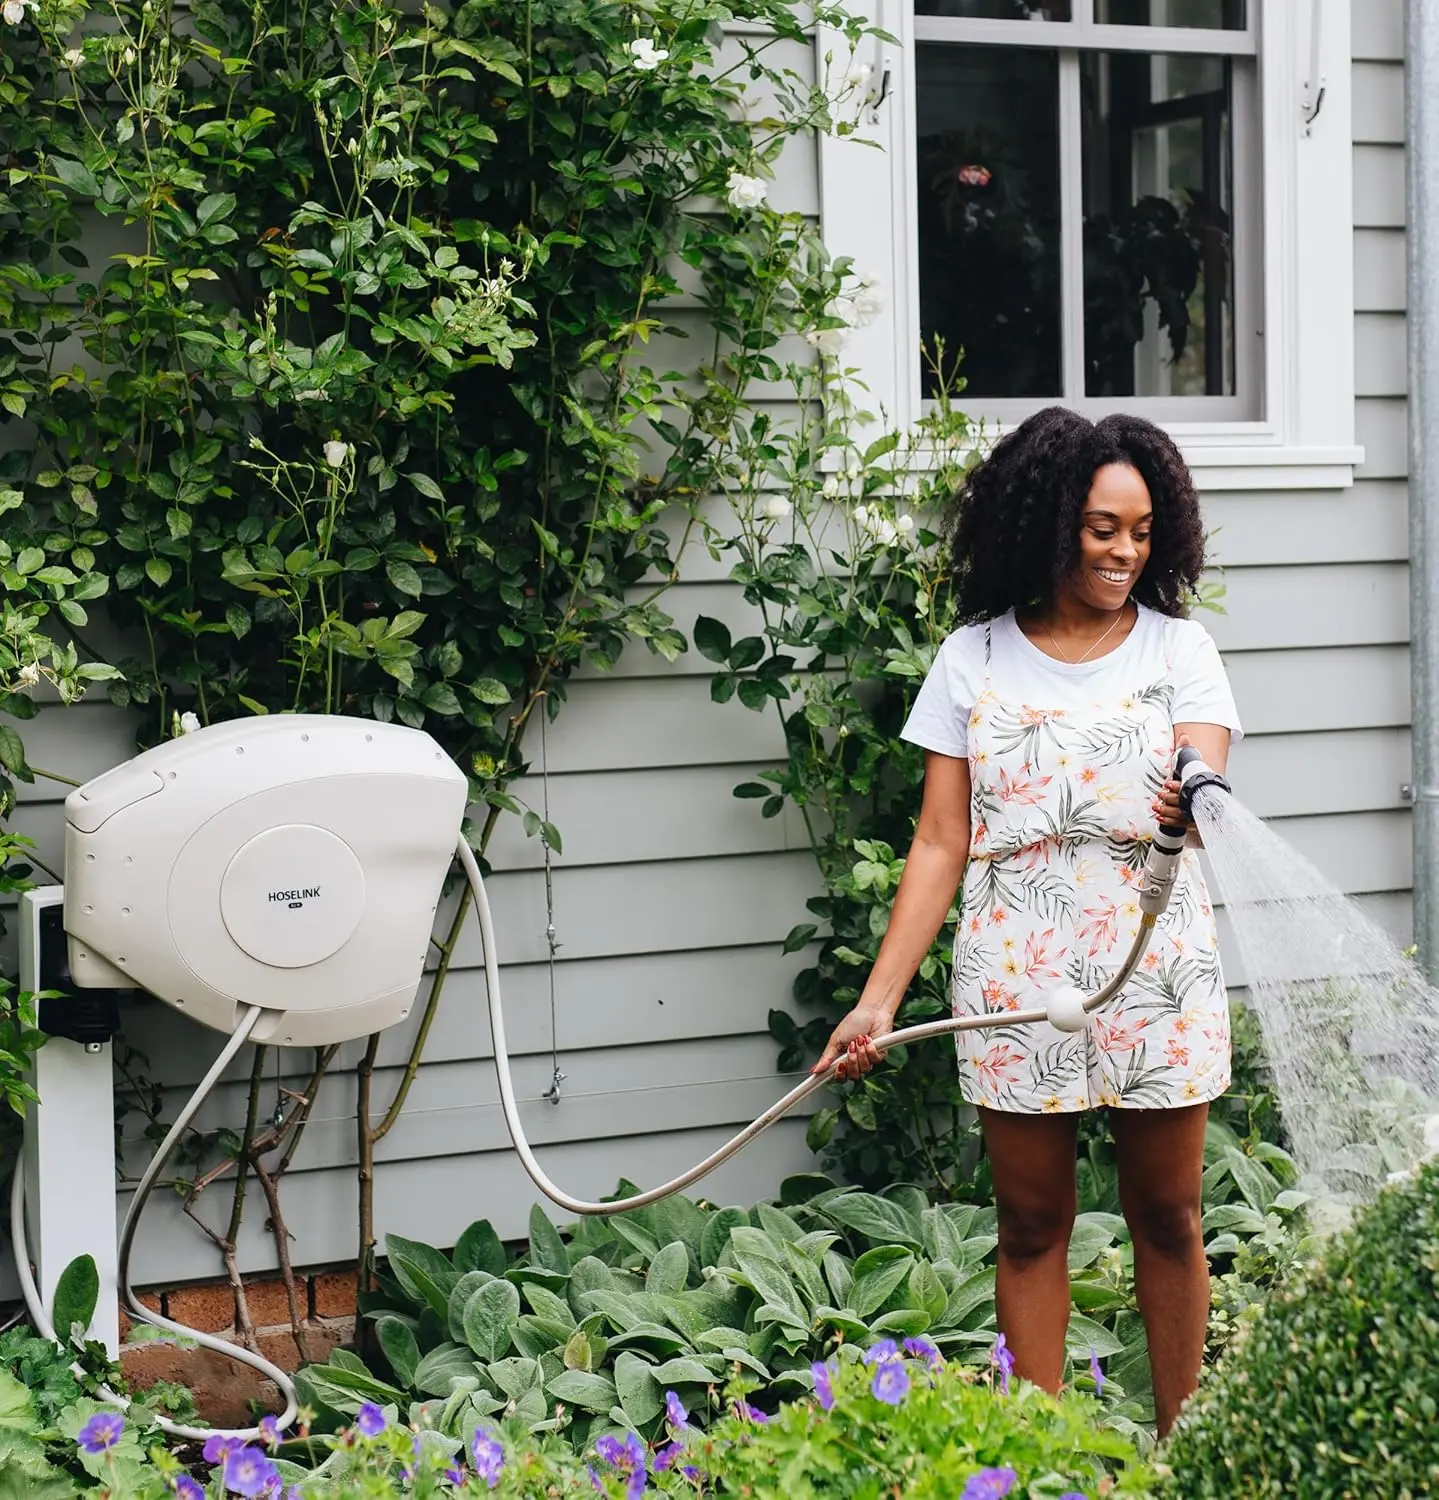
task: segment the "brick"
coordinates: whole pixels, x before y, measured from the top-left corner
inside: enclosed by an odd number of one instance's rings
[[[169,1344],[150,1343],[121,1350],[121,1369],[137,1391],[142,1392],[159,1379],[181,1382],[191,1390],[203,1421],[218,1427],[238,1427],[252,1425],[256,1407],[278,1413],[282,1403],[273,1384],[258,1373],[213,1351],[202,1349],[185,1350]]]
[[[311,1277],[314,1315],[324,1318],[336,1318],[353,1317],[356,1311],[356,1273],[352,1270],[320,1273]]]
[[[279,1278],[245,1281],[245,1296],[252,1323],[257,1330],[265,1328],[290,1328],[291,1323],[288,1299],[283,1280]],[[307,1316],[307,1297],[303,1281],[297,1280],[297,1312],[302,1320]]]
[[[302,1364],[302,1357],[294,1336],[290,1331],[259,1333],[256,1339],[260,1354],[288,1373],[292,1373]]]
[[[325,1363],[334,1349],[351,1344],[354,1337],[354,1321],[351,1317],[324,1322],[312,1321],[301,1330],[300,1346],[306,1363]]]
[[[222,1333],[234,1326],[235,1314],[233,1294],[228,1284],[208,1284],[178,1288],[170,1291],[166,1299],[169,1317],[189,1328],[208,1333]]]

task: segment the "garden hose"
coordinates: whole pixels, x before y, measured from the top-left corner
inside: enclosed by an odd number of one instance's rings
[[[154,1186],[186,1130],[264,1012],[261,1006],[246,1007],[240,1022],[211,1067],[172,1124],[141,1179],[126,1214],[119,1241],[118,1279],[121,1296],[131,1317],[255,1369],[275,1384],[287,1403],[276,1425],[286,1429],[298,1412],[298,1397],[292,1380],[283,1370],[262,1356],[223,1339],[188,1328],[143,1305],[130,1282],[129,1263],[140,1216]],[[34,1279],[26,1246],[24,1159],[17,1160],[11,1192],[11,1232],[15,1263],[24,1301],[37,1332],[63,1349],[68,1341],[57,1336]],[[247,1440],[264,1436],[259,1428],[219,1429],[188,1426],[154,1415],[155,1425],[168,1436],[201,1442],[218,1435]],[[133,1405],[129,1399],[106,1386],[100,1386],[100,1397],[123,1411]],[[76,1362],[70,1368],[80,1378],[88,1373]]]
[[[527,1139],[515,1096],[504,1024],[496,939],[492,916],[478,862],[467,841],[462,837],[456,848],[474,898],[480,929],[496,1072],[503,1115],[517,1154],[534,1184],[557,1205],[579,1216],[611,1215],[645,1207],[678,1192],[714,1171],[814,1092],[834,1080],[839,1061],[821,1074],[808,1077],[704,1160],[669,1182],[626,1198],[600,1202],[577,1199],[554,1184],[541,1167]],[[897,1030],[873,1043],[879,1052],[952,1033],[1050,1022],[1068,1033],[1082,1030],[1089,1014],[1112,999],[1130,979],[1143,958],[1158,919],[1167,906],[1184,849],[1185,829],[1161,827],[1152,844],[1139,885],[1140,922],[1132,947],[1114,977],[1089,997],[1069,986],[1052,989],[1046,1006],[977,1016],[951,1017]]]

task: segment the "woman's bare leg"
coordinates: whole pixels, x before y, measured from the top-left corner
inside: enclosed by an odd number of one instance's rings
[[[1065,1374],[1065,1339],[1071,1303],[1067,1251],[1077,1206],[1075,1168],[1077,1115],[1026,1115],[979,1109],[995,1189],[998,1211],[997,1322],[1015,1359],[1016,1374],[1052,1392],[1057,1392]]]

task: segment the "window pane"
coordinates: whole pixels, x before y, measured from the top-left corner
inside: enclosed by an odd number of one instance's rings
[[[988,397],[1061,396],[1060,219],[1058,54],[1047,50],[919,43],[917,49],[920,329],[927,349],[942,336],[947,362],[962,351],[967,394]]]
[[[916,0],[915,13],[921,15],[971,19],[1044,20],[1068,22],[1072,19],[1072,0]]]
[[[1095,18],[1098,23],[1141,26],[1164,26],[1184,28],[1244,30],[1247,24],[1245,0],[1095,0]]]
[[[1234,395],[1235,391],[1234,273],[1232,251],[1231,63],[1223,57],[1095,52],[1081,56],[1084,177],[1084,253],[1086,390],[1091,397]]]

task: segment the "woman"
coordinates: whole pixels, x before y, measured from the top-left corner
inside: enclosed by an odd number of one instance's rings
[[[961,627],[943,643],[902,733],[927,751],[922,809],[887,933],[858,1004],[834,1031],[815,1072],[839,1060],[839,1077],[860,1077],[880,1060],[873,1041],[892,1030],[895,1011],[964,881],[954,952],[954,1009],[967,1015],[1038,1005],[1047,986],[1070,982],[1092,992],[1118,968],[1137,932],[1135,882],[1156,824],[1182,822],[1172,767],[1176,747],[1189,742],[1220,772],[1241,730],[1225,672],[1207,631],[1182,615],[1205,558],[1194,482],[1172,441],[1147,421],[1118,415],[1095,424],[1059,407],[1027,419],[967,478],[950,522]],[[1138,1301],[1147,1331],[1159,1433],[1166,1433],[1199,1375],[1210,1299],[1199,1217],[1207,1104],[1229,1086],[1229,1024],[1214,921],[1197,856],[1191,849],[1140,972],[1077,1036],[1044,1025],[958,1034],[961,1091],[978,1110],[998,1206],[997,1318],[1020,1375],[1054,1392],[1063,1380],[1070,1300],[1067,1249],[1076,1207],[1076,1126],[1081,1111],[1106,1107],[1116,1143],[1122,1204],[1132,1237]]]

